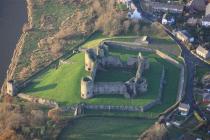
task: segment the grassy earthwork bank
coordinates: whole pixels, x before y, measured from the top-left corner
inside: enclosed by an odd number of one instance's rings
[[[62,133],[60,136],[59,140],[65,140],[69,139],[74,140],[84,140],[82,139],[89,140],[97,139],[104,140],[118,140],[116,139],[125,140],[134,140],[138,139],[139,135],[142,133],[151,126],[154,122],[153,120],[148,120],[132,119],[126,118],[100,117],[85,117],[83,118],[74,120],[71,123]]]

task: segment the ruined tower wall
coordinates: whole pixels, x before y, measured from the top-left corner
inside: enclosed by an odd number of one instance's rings
[[[15,96],[17,91],[15,85],[14,86],[14,81],[10,80],[12,81],[8,81],[7,84],[7,94],[12,95],[10,96]]]
[[[124,95],[126,98],[128,95],[127,88],[124,82],[97,82],[96,84],[95,82],[94,89],[94,94],[97,95],[106,94],[110,95],[111,94],[120,95]]]
[[[84,77],[83,79],[82,77],[81,84],[81,98],[85,99],[89,99],[89,98],[93,97],[94,82],[93,81],[91,77]]]
[[[93,71],[95,65],[94,56],[94,55],[93,51],[87,50],[85,52],[85,70],[91,72]],[[91,56],[92,54],[93,56]]]

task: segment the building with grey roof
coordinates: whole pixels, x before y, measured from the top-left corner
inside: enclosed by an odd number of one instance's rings
[[[153,8],[151,9],[155,12],[156,11],[162,12],[177,13],[182,13],[184,9],[184,5],[180,4],[166,3],[154,2],[150,2],[149,5]]]
[[[181,115],[185,116],[189,114],[190,109],[190,105],[189,104],[181,103],[180,103],[178,108],[181,113]]]
[[[191,10],[189,11],[194,11],[192,12],[197,11],[205,11],[207,0],[191,0],[187,5],[187,7]]]
[[[206,7],[205,16],[206,16],[210,14],[210,3],[208,3]]]
[[[202,18],[202,23],[201,21],[202,26],[206,27],[210,27],[210,14]]]

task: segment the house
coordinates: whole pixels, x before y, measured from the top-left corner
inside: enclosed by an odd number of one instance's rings
[[[206,7],[205,16],[206,16],[210,14],[210,3],[208,3]]]
[[[203,90],[206,91],[204,92],[210,93],[210,89],[208,88]]]
[[[196,48],[196,52],[197,54],[205,59],[206,59],[210,58],[210,54],[209,50],[208,50],[201,46],[199,46]]]
[[[178,109],[181,113],[182,116],[187,116],[189,113],[190,109],[190,105],[189,104],[181,103],[180,102]]]
[[[132,12],[128,12],[128,18],[136,20],[138,20],[142,19],[142,16],[140,12],[139,13],[137,9]]]
[[[203,85],[204,91],[208,93],[210,93],[210,73],[205,74],[202,78],[201,81]]]
[[[133,2],[131,1],[133,0],[117,0],[117,3],[122,3],[128,6],[126,7],[131,10],[136,10],[137,8]]]
[[[210,3],[208,3],[206,7],[205,15],[202,19],[201,24],[203,27],[210,27]]]
[[[210,104],[208,104],[206,110],[209,111],[210,111]]]
[[[151,43],[151,38],[148,36],[144,36],[140,38],[137,38],[135,41],[135,42],[140,43],[144,45],[147,45]]]
[[[204,93],[202,97],[203,99],[202,98],[203,103],[210,103],[210,94],[208,93]]]
[[[176,37],[181,41],[186,43],[190,43],[194,42],[194,37],[193,37],[185,30],[181,30],[183,31],[177,31],[175,34]]]
[[[184,9],[184,5],[180,4],[165,3],[155,2],[151,2],[148,4],[152,7],[153,11],[154,12],[159,11],[157,12],[162,12],[177,13],[182,13]]]
[[[208,15],[203,17],[201,22],[202,26],[206,27],[210,27],[210,14]]]
[[[136,20],[138,20],[142,19],[142,15],[141,14],[138,10],[138,9],[135,4],[134,4],[132,0],[117,0],[117,3],[121,3],[127,5],[127,7],[129,10],[128,14],[128,18]]]
[[[164,25],[168,25],[166,24],[171,25],[175,23],[175,21],[174,17],[172,17],[166,14],[164,14],[162,18],[162,24]]]
[[[197,18],[192,17],[187,20],[187,24],[191,26],[195,26],[199,24],[200,22],[201,21]]]
[[[188,8],[191,13],[194,13],[198,11],[198,12],[203,11],[205,10],[206,6],[206,0],[192,0],[188,3],[187,3],[186,7]]]

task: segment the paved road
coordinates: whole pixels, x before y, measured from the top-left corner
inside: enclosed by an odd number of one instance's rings
[[[194,96],[193,95],[193,90],[194,82],[195,75],[196,65],[203,66],[210,68],[210,65],[207,64],[192,54],[187,48],[187,47],[178,40],[176,38],[170,31],[166,29],[166,31],[168,34],[168,35],[172,37],[181,48],[182,49],[182,53],[181,55],[184,59],[186,64],[187,74],[186,84],[185,95],[181,102],[184,102],[190,104],[192,106],[196,105],[195,104]],[[152,22],[156,21],[155,17],[152,15],[143,11],[143,10],[140,3],[142,1],[140,0],[133,0],[133,1],[138,8],[138,11],[142,13],[142,16]]]

